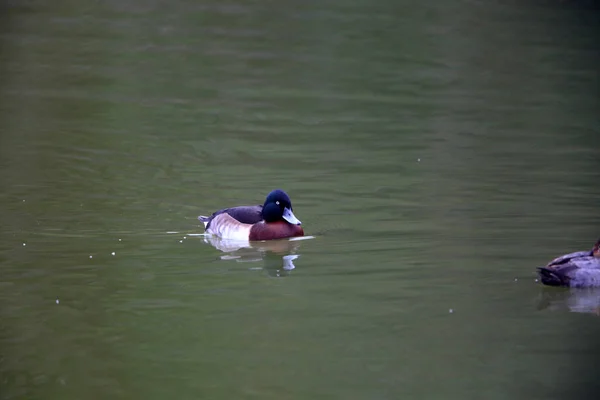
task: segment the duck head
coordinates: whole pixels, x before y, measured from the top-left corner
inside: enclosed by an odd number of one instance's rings
[[[288,195],[282,190],[277,189],[270,192],[266,199],[262,209],[262,216],[266,223],[275,222],[284,220],[293,225],[301,225],[301,221],[296,218],[293,212],[291,201]]]

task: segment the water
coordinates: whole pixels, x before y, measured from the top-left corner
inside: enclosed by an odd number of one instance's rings
[[[180,1],[166,5],[144,2],[42,5],[6,3],[0,33],[0,302],[0,377],[2,398],[259,398],[491,398],[595,398],[599,299],[597,292],[544,288],[535,282],[535,267],[562,253],[589,248],[598,237],[598,81],[597,12],[584,2],[431,2],[426,5],[382,1],[285,4]],[[206,241],[196,217],[225,206],[262,203],[269,189],[285,188],[310,239],[222,251]]]

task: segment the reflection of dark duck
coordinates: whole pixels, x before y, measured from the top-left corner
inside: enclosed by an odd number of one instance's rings
[[[600,239],[595,244],[591,251],[580,251],[564,255],[553,260],[544,267],[539,267],[538,271],[542,283],[551,286],[580,287],[600,287]]]
[[[313,237],[304,237],[267,241],[256,242],[229,240],[210,235],[205,237],[204,241],[226,254],[220,256],[220,260],[234,260],[237,262],[258,262],[262,261],[264,265],[258,269],[265,269],[270,276],[279,277],[287,275],[291,270],[295,269],[294,260],[301,256],[296,253],[300,246],[300,242]]]
[[[300,239],[290,239],[266,241],[254,242],[223,239],[215,236],[205,236],[204,241],[226,254],[220,259],[229,260],[234,259],[240,262],[262,261],[267,253],[271,253],[279,257],[292,254],[296,252],[300,245]]]
[[[595,314],[600,316],[600,288],[590,288],[562,290],[559,291],[544,287],[540,294],[538,305],[538,310],[561,311]]]
[[[205,224],[206,232],[224,239],[251,241],[261,241],[294,237],[305,235],[300,223],[293,213],[291,201],[288,195],[282,190],[273,190],[267,197],[263,205],[234,207],[220,210],[214,213],[209,217],[201,216],[197,218]]]

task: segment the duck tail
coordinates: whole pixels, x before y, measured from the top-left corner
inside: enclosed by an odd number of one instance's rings
[[[570,278],[565,274],[553,268],[545,267],[538,267],[537,269],[542,283],[549,286],[570,286]]]
[[[210,217],[204,216],[198,216],[198,220],[199,220],[204,223],[205,229],[207,225],[210,220]]]

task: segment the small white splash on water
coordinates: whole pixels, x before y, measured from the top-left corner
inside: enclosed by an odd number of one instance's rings
[[[117,255],[116,254],[114,251],[110,254],[113,256]]]
[[[539,282],[539,281],[536,277],[535,282]]]
[[[123,240],[120,238],[117,240],[120,242]]]
[[[183,239],[187,239],[186,235],[185,237],[184,235]]]
[[[26,243],[23,243],[23,246],[26,246]]]
[[[170,234],[176,234],[180,232],[172,231],[168,231],[165,233]]]
[[[57,296],[56,300],[56,304],[59,304],[60,302]]]
[[[450,315],[451,314],[455,311],[451,308],[449,310]]]
[[[183,243],[183,240],[178,241],[181,243]]]
[[[24,202],[27,200],[23,199],[23,203]]]
[[[91,259],[94,257],[91,255],[88,257]]]
[[[302,236],[300,237],[293,237],[289,239],[289,241],[293,241],[308,240],[313,239],[316,237],[314,236]]]
[[[419,158],[416,160],[419,162],[422,160]]]
[[[519,280],[516,278],[514,278],[514,281],[517,282]]]

